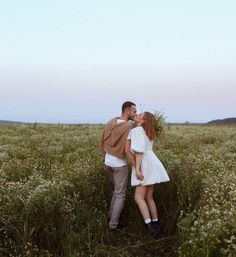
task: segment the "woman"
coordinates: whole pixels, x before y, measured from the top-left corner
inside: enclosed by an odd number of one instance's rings
[[[135,161],[135,167],[132,167],[131,184],[132,186],[136,186],[134,198],[144,219],[145,223],[147,227],[147,234],[152,237],[158,236],[160,229],[158,222],[158,215],[156,205],[153,196],[154,188],[154,184],[169,181],[168,175],[165,169],[162,164],[156,156],[152,150],[153,146],[153,141],[156,137],[155,128],[155,118],[153,114],[149,112],[145,112],[136,116],[135,121],[137,126],[130,131],[126,145],[126,152],[132,151],[134,153]]]

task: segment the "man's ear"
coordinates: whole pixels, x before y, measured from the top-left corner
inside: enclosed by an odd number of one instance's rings
[[[131,111],[131,107],[129,107],[126,109],[129,114]]]

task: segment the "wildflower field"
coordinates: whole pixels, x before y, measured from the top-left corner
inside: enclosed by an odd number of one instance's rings
[[[130,256],[141,257],[175,256],[190,257],[236,256],[236,126],[167,126],[165,136],[156,140],[154,147],[155,153],[167,169],[171,181],[156,186],[155,197],[162,229],[162,235],[156,240],[145,238],[145,230],[141,216],[133,199],[134,188],[128,187],[127,198],[121,221],[128,226],[121,234],[114,234],[108,231],[106,218],[111,194],[111,190],[107,174],[103,167],[102,160],[98,150],[98,143],[103,127],[102,125],[28,125],[0,125],[0,256],[30,256],[97,257],[126,257]]]

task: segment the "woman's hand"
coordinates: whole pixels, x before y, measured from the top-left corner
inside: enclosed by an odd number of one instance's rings
[[[144,177],[141,171],[140,170],[136,170],[136,176],[138,180],[143,180],[144,178]]]

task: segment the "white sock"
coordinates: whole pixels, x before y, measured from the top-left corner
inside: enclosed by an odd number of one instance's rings
[[[152,219],[153,222],[157,222],[158,220],[158,218],[154,219]]]
[[[151,219],[150,218],[145,220],[145,224],[147,224],[151,222]]]

